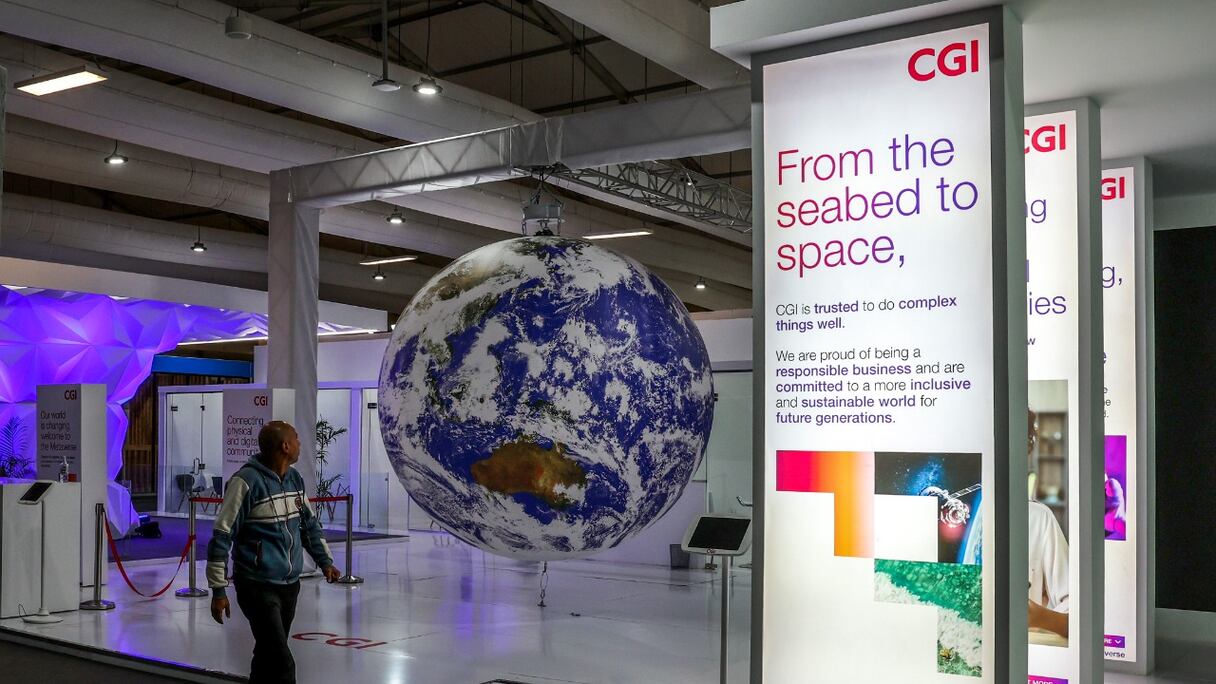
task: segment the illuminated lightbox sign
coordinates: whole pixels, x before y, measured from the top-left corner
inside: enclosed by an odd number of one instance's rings
[[[1138,450],[1137,415],[1139,397],[1137,392],[1136,247],[1136,211],[1134,189],[1135,177],[1133,167],[1104,170],[1101,187],[1103,232],[1103,267],[1102,271],[1104,335],[1105,490],[1104,523],[1105,545],[1105,626],[1104,651],[1106,659],[1134,662],[1139,658],[1137,635],[1137,596],[1140,584],[1137,574],[1138,508],[1142,503],[1136,468]]]
[[[763,675],[766,682],[898,682],[910,684],[1000,681],[994,659],[994,551],[982,542],[996,530],[989,492],[995,472],[994,397],[1007,386],[994,378],[994,257],[993,251],[994,211],[991,45],[990,25],[986,23],[763,65],[764,289],[764,403],[763,616]]]
[[[1078,223],[1078,113],[1072,110],[1025,117],[1026,206],[1026,254],[1028,398],[1026,452],[1029,474],[1029,654],[1028,671],[1030,682],[1076,682],[1080,675],[1080,639],[1068,637],[1079,633],[1081,562],[1079,538],[1086,532],[1073,504],[1079,499],[1082,478],[1079,470],[1082,414],[1080,407],[1080,309]]]
[[[294,422],[294,391],[289,389],[243,389],[223,389],[222,398],[223,424],[222,475],[225,482],[243,466],[250,458],[259,454],[258,436],[261,429],[265,424],[275,420]]]

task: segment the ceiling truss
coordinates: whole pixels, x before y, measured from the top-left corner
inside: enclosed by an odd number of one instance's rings
[[[741,232],[750,232],[752,219],[752,202],[750,194],[730,184],[664,161],[650,161],[574,169],[561,167],[550,174],[550,178],[565,181],[627,199],[649,207],[704,223]]]

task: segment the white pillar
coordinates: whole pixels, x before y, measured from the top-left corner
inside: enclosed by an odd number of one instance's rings
[[[276,389],[291,389],[295,391],[294,425],[300,433],[301,455],[295,467],[303,476],[309,493],[315,493],[315,434],[317,391],[317,345],[319,282],[319,232],[320,212],[318,208],[298,205],[290,201],[290,176],[286,170],[271,173],[271,193],[268,261],[269,329],[267,386]]]

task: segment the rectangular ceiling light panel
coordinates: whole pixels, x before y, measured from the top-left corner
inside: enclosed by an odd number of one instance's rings
[[[89,64],[85,64],[75,68],[21,81],[14,85],[17,89],[36,96],[40,96],[69,89],[91,84],[106,80],[107,76],[99,67]]]

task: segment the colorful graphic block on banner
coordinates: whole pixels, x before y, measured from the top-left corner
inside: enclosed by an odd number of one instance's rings
[[[878,453],[875,462],[875,493],[883,495],[928,496],[937,497],[939,506],[938,529],[938,561],[944,563],[979,563],[979,557],[968,553],[968,542],[974,541],[971,533],[975,530],[981,495],[982,462],[979,454],[909,453]]]
[[[1104,525],[1105,539],[1111,541],[1126,541],[1127,534],[1127,437],[1123,435],[1105,435],[1105,492]]]
[[[777,491],[834,493],[835,525],[835,556],[870,558],[874,557],[874,482],[875,456],[873,452],[837,452],[777,451]]]
[[[776,490],[788,492],[828,493],[834,495],[835,530],[834,547],[836,556],[874,558],[875,521],[874,510],[874,495],[930,496],[939,499],[938,535],[939,545],[938,561],[948,563],[979,563],[979,556],[968,546],[978,542],[978,534],[974,535],[981,496],[980,482],[982,465],[980,454],[840,452],[777,451]]]
[[[875,496],[935,497],[938,509],[936,537],[938,562],[898,559],[876,559],[874,569],[874,601],[937,608],[937,670],[941,673],[981,677],[983,608],[979,540],[982,463],[980,454],[777,451],[776,490],[786,492],[828,493],[834,496],[834,556],[874,558],[876,527]]]
[[[875,560],[874,597],[876,601],[937,608],[937,670],[942,673],[978,677],[982,674],[982,567],[977,565],[886,560]]]

